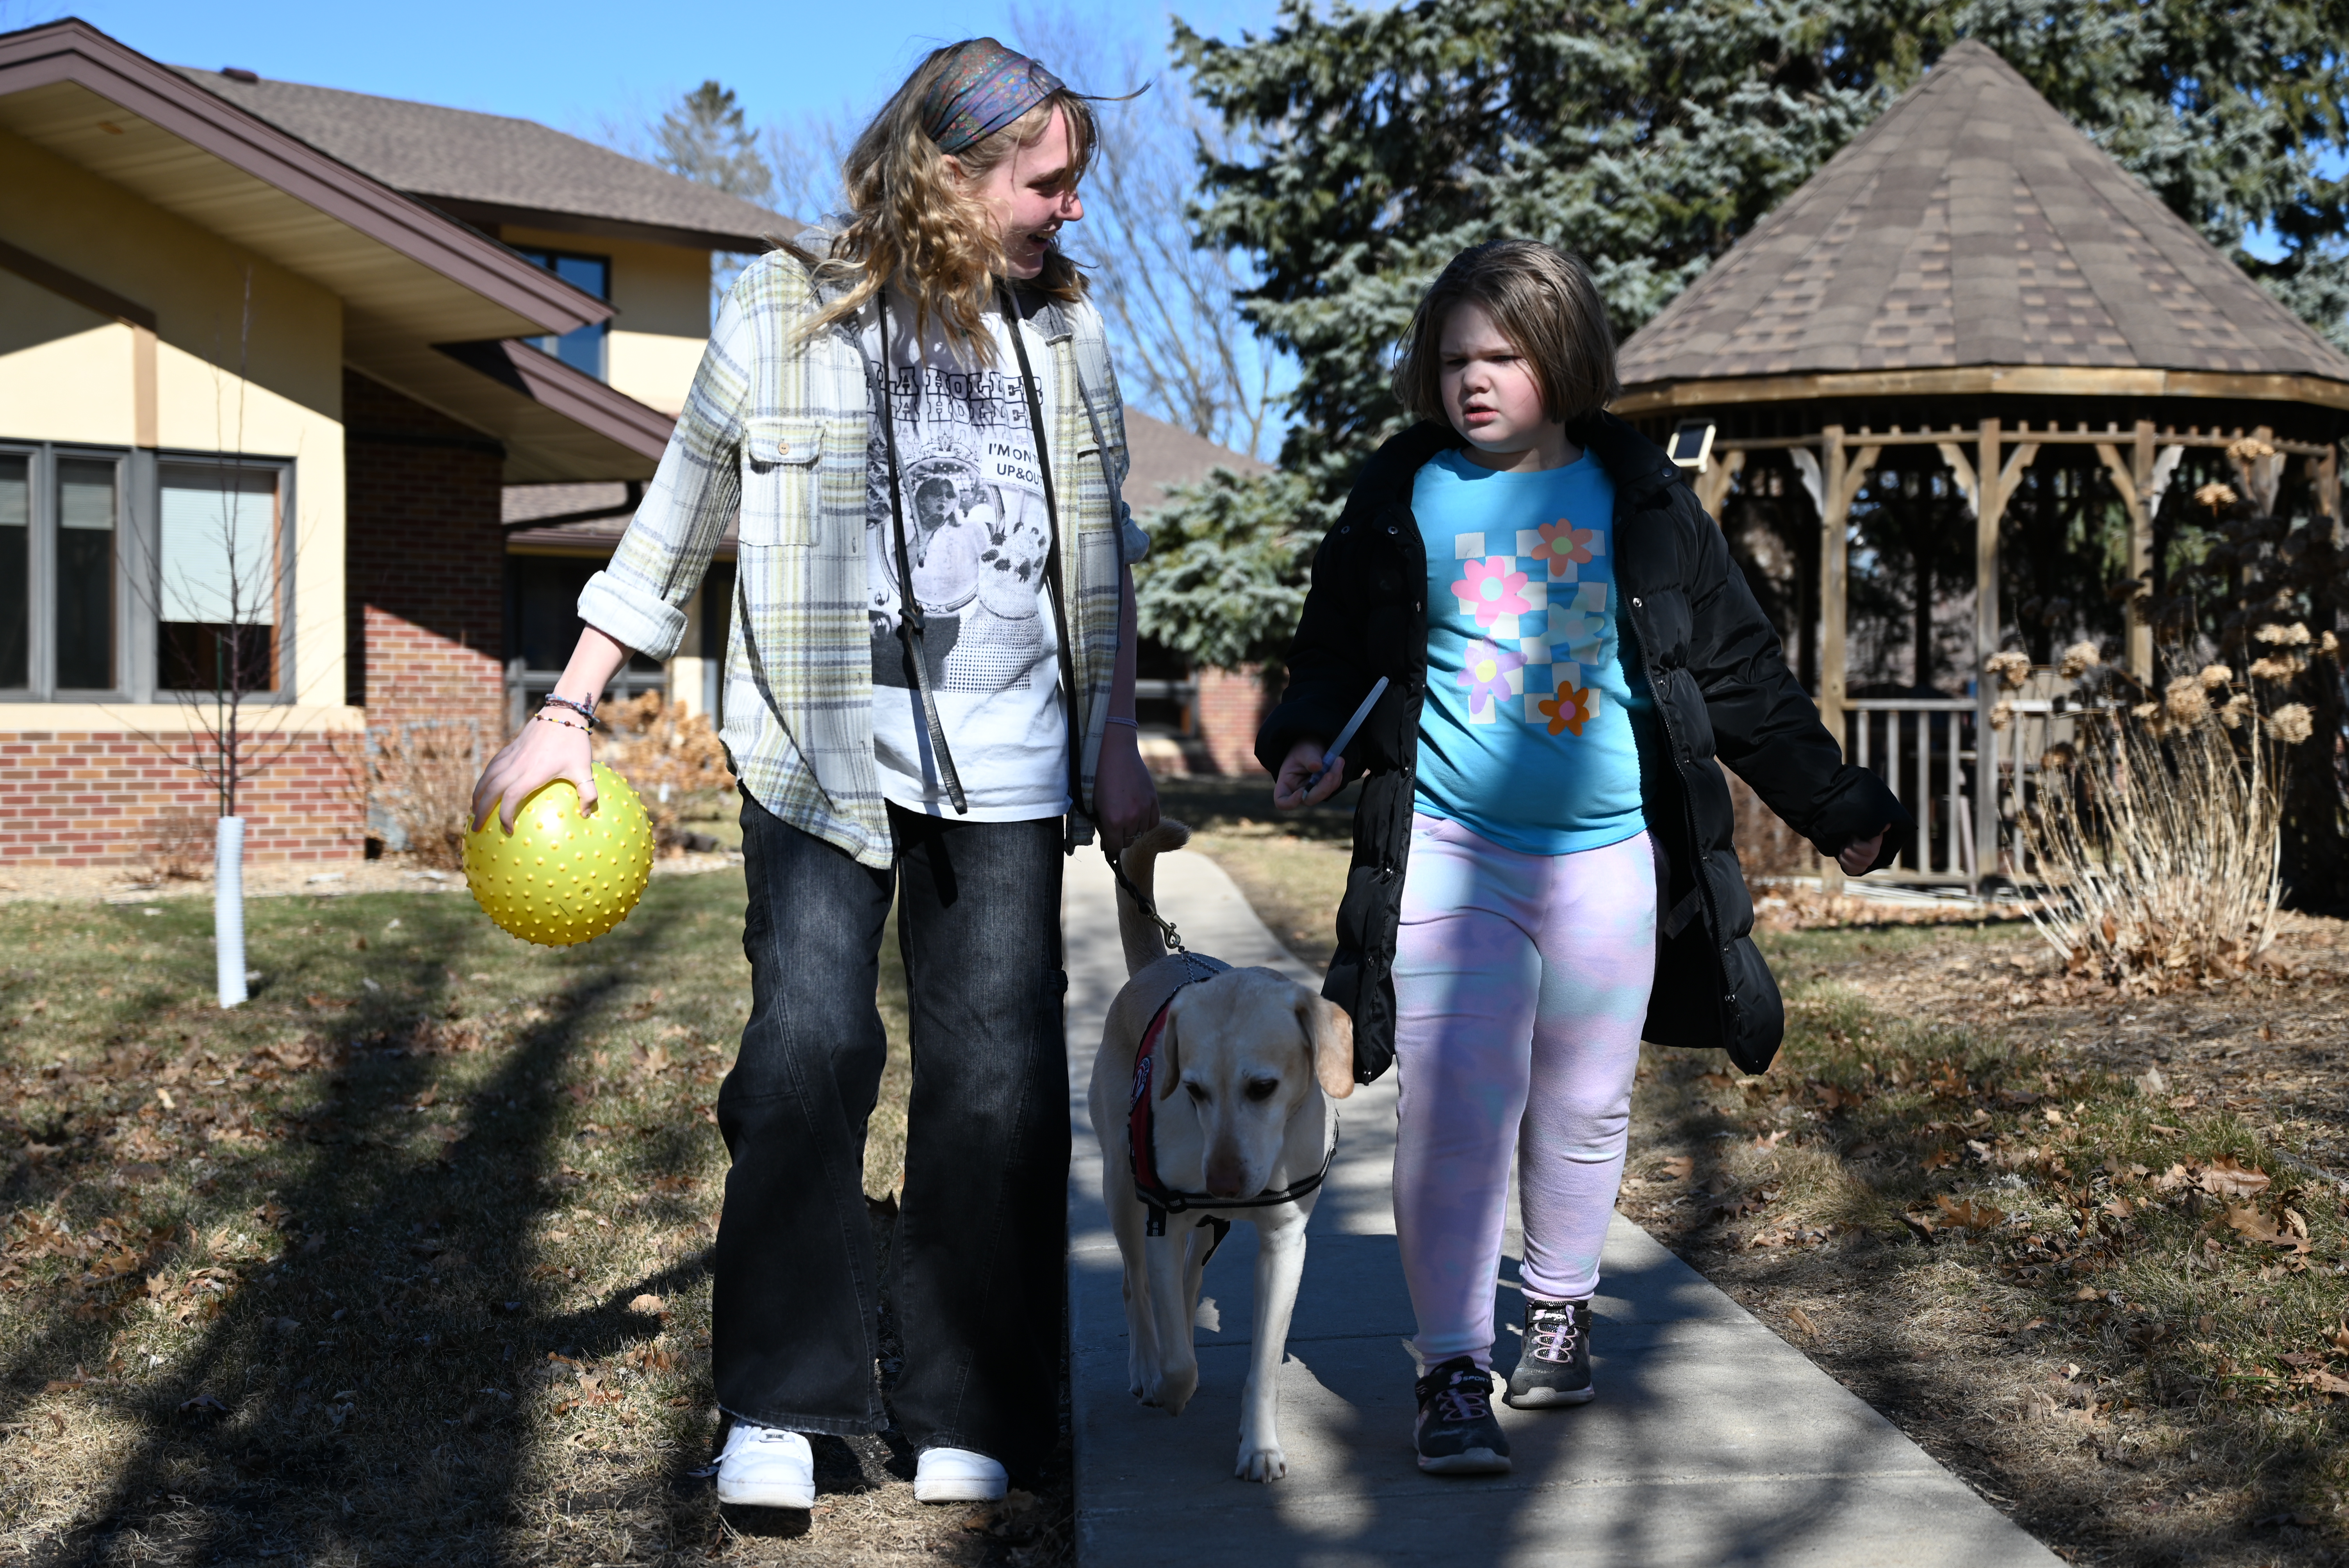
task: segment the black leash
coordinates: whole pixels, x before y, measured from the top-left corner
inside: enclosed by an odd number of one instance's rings
[[[1104,855],[1119,887],[1159,930],[1172,952],[1188,956],[1188,953],[1174,925],[1160,913],[1152,899],[1143,894],[1123,871],[1117,854],[1109,849],[1104,836],[1102,846]]]

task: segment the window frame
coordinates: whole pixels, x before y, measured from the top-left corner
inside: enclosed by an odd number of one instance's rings
[[[160,468],[167,464],[264,469],[275,473],[275,690],[249,693],[241,700],[257,705],[290,706],[298,688],[295,585],[296,459],[266,454],[116,447],[92,443],[0,438],[0,456],[27,459],[29,538],[27,542],[27,686],[0,689],[0,704],[155,704],[202,699],[207,693],[163,687],[156,667],[160,643]],[[115,685],[106,688],[60,688],[57,684],[57,485],[60,460],[110,461],[116,471],[116,517],[113,583]]]

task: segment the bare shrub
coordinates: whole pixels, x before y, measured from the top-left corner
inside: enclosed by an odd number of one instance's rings
[[[2084,700],[2073,744],[2049,752],[2033,807],[2018,814],[2019,832],[2047,888],[2025,911],[2070,970],[2130,990],[2152,992],[2219,983],[2250,970],[2273,938],[2281,889],[2282,748],[2307,737],[2307,726],[2282,710],[2260,717],[2248,696],[2210,700],[2234,680],[2224,665],[2209,665],[2156,692],[2122,692],[2116,677],[2087,666],[2077,671]]]
[[[710,815],[736,787],[718,732],[707,714],[687,714],[656,692],[600,708],[598,718],[609,730],[597,743],[595,759],[620,774],[638,791],[665,849],[678,842],[678,823],[686,817]]]
[[[147,847],[146,880],[157,882],[202,880],[212,874],[217,816],[207,812],[176,810],[161,813],[150,825]]]
[[[408,851],[427,865],[451,870],[461,868],[464,836],[469,828],[472,790],[485,761],[480,726],[472,720],[419,720],[396,723],[368,733],[368,773],[371,804],[399,830]]]

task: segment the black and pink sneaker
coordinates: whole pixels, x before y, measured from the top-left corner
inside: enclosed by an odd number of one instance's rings
[[[1413,1386],[1419,1407],[1414,1428],[1419,1469],[1429,1473],[1456,1475],[1507,1473],[1511,1468],[1509,1445],[1491,1408],[1492,1376],[1464,1354],[1432,1367]]]
[[[1538,1408],[1576,1406],[1589,1402],[1595,1396],[1589,1357],[1589,1301],[1552,1301],[1526,1296],[1524,1346],[1516,1367],[1510,1377],[1504,1399],[1515,1408]]]

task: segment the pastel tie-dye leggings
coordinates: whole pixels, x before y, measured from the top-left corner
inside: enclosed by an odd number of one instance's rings
[[[1419,1330],[1413,1344],[1426,1366],[1466,1353],[1489,1367],[1495,1288],[1514,1151],[1520,1174],[1524,1243],[1521,1276],[1526,1294],[1555,1300],[1590,1296],[1625,1159],[1630,1102],[1655,963],[1656,891],[1648,833],[1603,848],[1550,858],[1502,849],[1454,822],[1414,816],[1395,968],[1400,1120],[1392,1193],[1400,1249]]]

